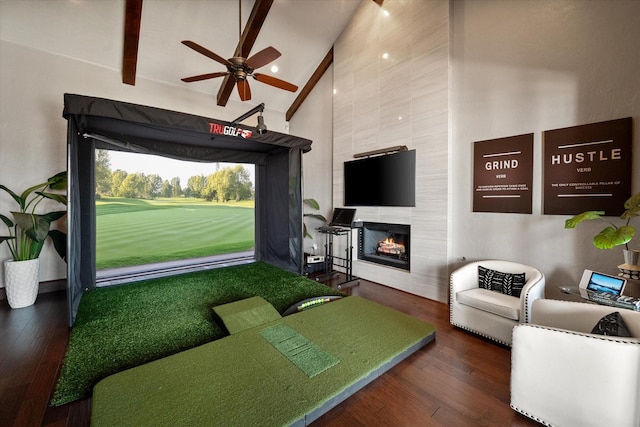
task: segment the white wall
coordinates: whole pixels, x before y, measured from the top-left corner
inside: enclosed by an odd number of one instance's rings
[[[9,41],[0,39],[0,183],[17,192],[46,179],[59,171],[66,170],[66,120],[62,118],[64,92],[113,99],[225,120],[233,120],[259,103],[251,104],[230,101],[226,107],[218,107],[214,96],[172,85],[161,84],[138,77],[135,86],[122,84],[120,70],[114,70],[63,56],[49,53]],[[40,281],[61,279],[66,277],[66,265],[59,258],[48,241],[41,256]],[[288,133],[283,113],[266,109],[264,113],[266,124],[270,130]],[[0,195],[0,212],[5,213],[14,206],[13,200],[3,191]],[[5,243],[0,248],[0,261],[11,257]],[[0,274],[0,287],[4,286],[3,274]]]
[[[314,199],[319,203],[321,210],[317,211],[305,205],[303,209],[305,213],[320,214],[329,219],[332,212],[332,164],[333,136],[332,132],[333,96],[333,67],[331,66],[325,73],[290,122],[290,133],[294,135],[312,140],[312,150],[303,155],[303,197]],[[309,232],[314,238],[304,238],[304,251],[314,254],[313,245],[318,246],[314,253],[319,254],[324,253],[324,239],[315,229],[323,224],[322,221],[312,218],[305,218],[305,222]]]
[[[448,299],[448,276],[447,261],[449,256],[448,221],[448,176],[450,172],[448,163],[449,111],[449,3],[443,0],[406,0],[385,2],[383,8],[370,1],[363,2],[355,13],[350,23],[335,44],[334,76],[336,92],[334,99],[333,206],[343,206],[343,164],[356,153],[402,145],[416,151],[416,207],[357,207],[357,218],[365,221],[407,224],[411,226],[411,272],[363,261],[354,260],[354,275],[445,303]]]
[[[452,144],[451,149],[453,169],[451,176],[450,200],[452,204],[452,263],[464,256],[468,259],[501,258],[523,262],[540,268],[547,277],[547,296],[559,295],[558,285],[577,284],[584,267],[617,274],[616,266],[622,263],[621,249],[603,251],[592,247],[591,238],[603,224],[585,223],[575,230],[564,230],[564,222],[569,216],[541,215],[542,163],[541,132],[548,130],[632,116],[635,124],[632,188],[634,193],[640,191],[640,144],[637,130],[640,119],[640,20],[640,2],[633,0],[601,1],[567,0],[484,0],[480,1],[453,1],[452,12],[453,63]],[[534,132],[533,214],[472,213],[472,142]]]
[[[412,224],[412,273],[404,274],[358,262],[353,270],[360,276],[431,298],[445,301],[447,274],[465,260],[500,258],[524,262],[542,269],[549,281],[548,296],[559,295],[557,285],[576,284],[584,267],[614,273],[622,262],[621,249],[603,252],[592,247],[591,239],[601,224],[585,223],[576,230],[564,230],[565,216],[541,214],[541,131],[632,116],[636,122],[640,119],[640,56],[638,52],[640,5],[639,1],[523,0],[443,1],[408,0],[383,4],[391,19],[383,18],[373,2],[363,2],[336,45],[334,117],[333,205],[342,204],[342,164],[356,152],[400,144],[415,148],[419,154],[417,208],[358,208],[359,218]],[[535,133],[533,201],[533,214],[472,213],[472,142],[526,133]],[[633,192],[640,191],[640,150],[634,149]],[[381,53],[388,51],[401,56],[397,65],[381,60]],[[391,119],[401,114],[410,119],[401,124]],[[445,57],[432,55],[444,49]],[[633,146],[639,146],[637,131]]]

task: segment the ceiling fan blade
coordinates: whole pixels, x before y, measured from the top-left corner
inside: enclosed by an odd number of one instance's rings
[[[281,56],[281,52],[270,46],[253,55],[246,60],[246,64],[252,69],[256,69],[265,65],[273,61]]]
[[[297,91],[298,87],[297,86],[285,81],[268,75],[255,73],[253,76],[255,79],[263,83],[282,89],[293,92]]]
[[[215,73],[210,73],[199,75],[184,78],[180,79],[184,82],[192,82],[204,80],[209,79],[226,76],[227,75],[231,73],[227,72],[213,72]]]
[[[237,87],[240,98],[242,101],[246,101],[251,99],[251,92],[249,84],[250,83],[246,80],[240,80],[238,81],[237,82]]]
[[[226,66],[233,66],[227,59],[223,58],[215,53],[192,41],[188,40],[181,41],[181,43],[202,54],[203,55],[208,57]]]

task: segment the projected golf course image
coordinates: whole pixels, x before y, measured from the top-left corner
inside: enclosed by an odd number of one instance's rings
[[[96,200],[96,266],[97,270],[167,261],[179,260],[251,250],[254,246],[254,200],[222,203],[207,201],[203,199],[177,197],[173,198],[159,198],[151,200],[107,197]]]

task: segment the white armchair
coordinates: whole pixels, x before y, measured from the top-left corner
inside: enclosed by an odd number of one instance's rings
[[[574,427],[603,426],[640,427],[640,312],[602,305],[554,300],[539,300],[534,302],[532,309],[532,324],[520,325],[513,329],[511,384],[511,408],[547,426]],[[596,335],[590,333],[601,318],[616,311],[620,313],[633,338],[626,338]]]
[[[450,277],[450,323],[454,325],[507,345],[511,345],[513,327],[520,323],[529,322],[531,305],[535,299],[544,298],[545,286],[545,277],[537,268],[515,262],[500,260],[485,260],[470,263],[454,271]],[[478,274],[478,266],[501,272],[514,274],[525,273],[525,284],[519,297],[512,296],[479,287]]]

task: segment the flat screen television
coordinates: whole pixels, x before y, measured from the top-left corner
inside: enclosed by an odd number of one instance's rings
[[[344,162],[344,206],[392,206],[415,207],[415,180],[416,158],[415,149],[396,153],[371,157]]]

